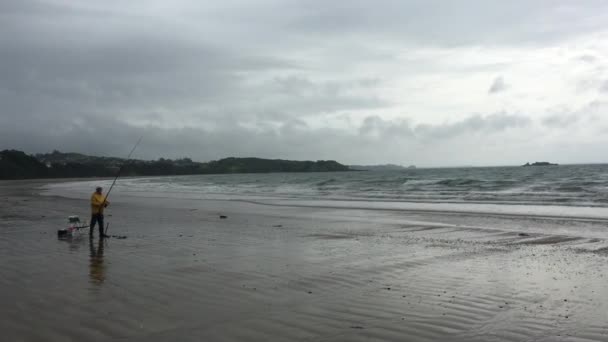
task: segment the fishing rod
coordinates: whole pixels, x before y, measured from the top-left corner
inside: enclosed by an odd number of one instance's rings
[[[120,175],[123,168],[126,163],[130,158],[132,154],[135,150],[141,141],[143,137],[144,136],[141,136],[136,143],[127,157],[126,161],[120,167],[115,178],[114,179],[112,184],[107,192],[103,202],[102,205],[105,204],[106,201],[109,196],[112,189],[116,183]]]
[[[101,205],[103,208],[106,204],[107,198],[108,198],[110,194],[120,175],[123,168],[130,159],[131,156],[137,147],[140,143],[143,137],[144,136],[140,136],[140,137],[128,155],[126,161],[120,166],[116,176],[113,181],[109,189],[104,197],[104,199]],[[107,231],[109,225],[110,224],[106,225],[104,235],[108,232]]]

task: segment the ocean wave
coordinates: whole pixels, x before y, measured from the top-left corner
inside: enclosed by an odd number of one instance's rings
[[[466,178],[462,179],[456,178],[458,179],[447,179],[439,181],[436,184],[449,187],[457,187],[468,186],[477,185],[485,183],[485,181],[477,179],[468,179]]]
[[[329,178],[331,179],[324,180],[316,183],[315,185],[319,187],[322,187],[330,184],[338,182],[337,181],[337,180],[333,178]]]
[[[559,167],[544,172],[522,168],[421,169],[403,172],[377,172],[282,174],[212,175],[135,178],[120,179],[114,191],[144,196],[146,192],[159,196],[170,193],[174,197],[204,198],[229,196],[233,198],[258,196],[294,199],[327,199],[332,198],[366,200],[384,200],[410,202],[461,202],[484,203],[533,204],[545,205],[552,203],[569,206],[608,206],[608,166],[604,165],[587,166]],[[56,193],[74,188],[86,195],[96,185],[109,186],[110,180],[70,183],[53,184]]]

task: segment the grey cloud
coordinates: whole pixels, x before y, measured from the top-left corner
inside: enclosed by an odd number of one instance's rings
[[[391,105],[375,95],[372,89],[379,81],[373,78],[368,78],[315,81],[311,78],[284,76],[268,79],[268,75],[278,74],[287,75],[302,70],[300,65],[279,55],[264,55],[263,51],[249,49],[229,42],[215,43],[209,40],[166,29],[160,20],[158,28],[152,26],[157,20],[146,17],[138,18],[137,24],[130,23],[132,13],[112,13],[109,24],[102,23],[96,6],[75,7],[65,2],[48,3],[29,1],[20,2],[10,1],[3,7],[8,10],[0,16],[7,19],[6,30],[0,32],[0,41],[5,43],[0,51],[0,96],[3,102],[2,116],[27,115],[35,117],[62,115],[84,118],[100,115],[115,118],[127,116],[133,121],[155,123],[201,123],[213,126],[215,121],[225,120],[254,122],[259,118],[281,121],[300,116],[318,116],[343,110],[358,110],[386,107]],[[65,21],[50,22],[43,18],[47,15],[61,16]],[[69,20],[79,16],[83,15],[89,20]]]
[[[582,93],[590,91],[595,92],[599,90],[601,93],[601,89],[602,81],[597,79],[591,78],[585,78],[575,83],[575,89],[578,93]]]
[[[554,114],[546,117],[541,120],[542,124],[549,127],[554,128],[567,128],[575,124],[581,120],[581,115],[574,113],[576,114]]]
[[[178,112],[186,112],[202,103],[216,107],[233,99],[235,94],[248,94],[243,84],[244,74],[279,70],[297,70],[299,66],[281,57],[265,55],[260,51],[240,53],[237,45],[217,44],[198,37],[192,38],[192,32],[170,30],[166,22],[148,17],[132,18],[119,15],[101,16],[96,9],[78,8],[66,2],[42,2],[25,0],[3,2],[3,7],[9,11],[0,14],[4,26],[0,33],[0,90],[26,98],[27,102],[36,101],[42,104],[46,101],[70,103],[80,111],[87,111],[93,106],[98,109],[104,108],[109,112],[150,112],[159,107],[171,108]],[[8,107],[4,111],[17,112],[15,108]]]
[[[285,77],[277,77],[272,80],[277,86],[277,90],[282,92],[301,96],[311,92],[315,92],[320,91],[332,95],[339,95],[354,90],[361,90],[366,91],[375,87],[381,84],[381,80],[377,78],[364,78],[338,82],[339,81],[331,81],[315,82],[305,77],[293,75]]]
[[[260,125],[253,127],[229,121],[217,122],[213,129],[197,128],[163,128],[151,125],[135,126],[120,120],[97,117],[76,121],[69,116],[56,117],[41,123],[49,128],[30,124],[32,119],[24,117],[8,122],[0,116],[0,148],[12,147],[15,141],[21,141],[20,148],[30,152],[43,152],[55,149],[111,156],[124,156],[138,137],[143,134],[144,140],[134,157],[148,159],[155,159],[161,156],[175,158],[187,156],[201,161],[231,156],[254,156],[272,158],[307,159],[335,159],[345,163],[382,163],[387,161],[425,165],[458,165],[467,160],[469,164],[520,164],[524,158],[533,159],[541,152],[530,148],[528,141],[543,145],[543,155],[550,160],[576,162],[576,154],[564,156],[563,151],[541,143],[546,138],[531,129],[533,121],[522,115],[498,113],[486,116],[473,115],[457,121],[441,124],[414,124],[410,121],[401,119],[387,120],[373,115],[368,117],[356,129],[336,128],[312,128],[302,121],[295,119],[287,121],[280,125]],[[590,144],[587,156],[593,151],[600,153],[601,147]],[[37,137],[34,139],[23,139],[23,137]],[[465,159],[473,155],[476,159]]]
[[[251,156],[273,158],[306,159],[345,159],[343,152],[347,153],[348,147],[357,144],[357,138],[339,130],[326,129],[311,130],[301,123],[288,123],[279,129],[246,127],[236,124],[224,123],[211,130],[200,128],[172,128],[168,129],[152,126],[133,126],[118,120],[98,118],[91,118],[85,122],[69,124],[58,134],[54,130],[45,130],[36,126],[22,125],[18,127],[0,126],[0,147],[7,146],[24,135],[38,137],[23,141],[19,147],[29,152],[43,152],[55,149],[111,156],[124,156],[135,140],[141,135],[144,139],[135,157],[146,159],[155,159],[161,156],[174,158],[187,156],[197,160],[207,160],[233,156]]]
[[[417,136],[424,139],[441,139],[452,138],[460,135],[469,134],[489,134],[503,131],[512,128],[522,128],[532,123],[532,120],[525,116],[505,113],[496,113],[486,116],[474,115],[459,121],[437,125],[422,124],[417,126],[414,131]]]
[[[36,0],[6,0],[0,3],[0,12],[3,18],[26,15],[55,15],[78,14],[83,14],[87,12],[81,10],[77,10],[73,7],[62,6],[59,4],[46,1]]]
[[[494,94],[505,91],[508,87],[504,80],[502,76],[498,76],[500,77],[496,77],[488,90],[489,95],[490,94]]]
[[[607,3],[600,1],[592,1],[576,4],[565,0],[550,2],[516,0],[498,2],[494,1],[474,0],[447,2],[438,0],[400,1],[399,0],[377,1],[372,7],[363,1],[340,2],[306,1],[303,6],[307,15],[294,18],[292,25],[305,32],[316,31],[323,34],[350,35],[354,32],[379,37],[400,37],[419,44],[452,46],[465,44],[506,45],[526,43],[548,43],[603,27],[602,19],[590,20],[587,14],[589,10],[601,11],[606,9]]]
[[[279,49],[296,44],[327,43],[338,38],[337,42],[350,40],[357,41],[362,38],[378,38],[395,40],[400,45],[416,44],[449,46],[464,45],[518,45],[523,43],[550,44],[556,41],[604,28],[605,17],[597,14],[605,13],[608,4],[600,0],[591,0],[575,3],[565,0],[547,2],[519,0],[507,1],[466,0],[455,3],[438,0],[383,0],[372,3],[364,1],[332,2],[318,0],[306,1],[278,1],[272,0],[223,2],[222,6],[208,2],[188,1],[175,1],[171,12],[152,12],[156,16],[139,14],[145,13],[150,3],[143,1],[86,3],[67,1],[56,1],[52,3],[27,0],[6,0],[13,16],[19,15],[22,22],[26,15],[29,23],[42,6],[73,20],[74,12],[84,16],[88,13],[93,23],[102,24],[100,13],[113,20],[107,27],[129,24],[122,31],[128,31],[138,27],[161,32],[182,27],[168,20],[177,15],[188,25],[195,25],[206,38],[218,42],[234,41],[239,40],[239,48],[250,51],[253,46]],[[228,22],[236,25],[225,26]]]
[[[374,79],[354,79],[338,81],[334,80],[326,81],[314,81],[308,78],[293,75],[286,77],[278,77],[256,86],[258,92],[265,94],[272,94],[272,96],[264,99],[256,98],[256,103],[246,109],[261,112],[266,108],[274,108],[274,115],[262,115],[265,117],[278,116],[316,116],[348,110],[356,110],[360,111],[388,107],[392,104],[375,95],[374,87],[381,81]]]
[[[400,85],[390,82],[391,75],[376,74],[374,66],[400,62],[396,52],[431,45],[446,49],[463,46],[549,44],[604,28],[603,14],[608,4],[603,1],[588,1],[585,6],[562,0],[550,2],[468,0],[456,3],[436,0],[363,2],[291,1],[266,0],[258,1],[203,2],[190,0],[157,3],[155,7],[145,0],[88,2],[64,0],[5,0],[0,2],[0,148],[21,148],[33,153],[52,149],[121,156],[141,133],[146,138],[140,157],[150,158],[191,156],[202,161],[234,154],[304,159],[328,158],[354,162],[401,161],[406,153],[424,160],[436,145],[446,142],[451,146],[472,136],[490,139],[491,135],[526,129],[530,121],[524,116],[503,113],[473,116],[439,125],[413,124],[413,120],[387,120],[377,113],[398,113],[397,105],[385,99],[383,91],[396,92]],[[424,53],[404,62],[414,74],[417,70],[433,74],[485,72],[502,73],[504,61],[482,61],[466,65],[449,63],[449,50],[440,62],[428,60]],[[342,120],[346,123],[340,128],[317,128],[325,119]],[[559,126],[559,119],[547,119],[544,127]],[[505,89],[502,78],[495,90]],[[367,115],[360,127],[353,123]],[[590,12],[598,13],[598,17],[588,18]]]
[[[410,121],[401,119],[397,120],[385,120],[378,116],[367,116],[364,120],[359,129],[359,133],[362,137],[380,139],[402,138],[414,136]]]
[[[596,62],[597,59],[598,58],[593,55],[588,54],[582,55],[577,58],[579,60],[588,63],[592,63]]]
[[[274,158],[313,159],[335,159],[353,162],[360,160],[371,161],[378,157],[379,151],[387,152],[386,142],[390,141],[395,151],[404,144],[413,146],[421,142],[430,141],[440,145],[459,135],[476,134],[486,136],[515,127],[523,128],[529,122],[524,117],[500,113],[483,117],[476,115],[454,123],[437,125],[413,125],[407,120],[385,120],[376,116],[368,116],[358,129],[319,128],[313,129],[301,120],[291,120],[278,127],[272,125],[251,127],[230,121],[218,122],[214,129],[194,128],[163,128],[151,125],[135,126],[118,119],[95,117],[75,121],[68,116],[50,118],[42,123],[48,127],[30,124],[31,118],[21,117],[11,120],[0,120],[0,148],[10,147],[15,141],[23,140],[19,146],[29,152],[43,152],[55,149],[121,157],[138,136],[143,135],[145,140],[138,152],[138,158],[179,157],[188,156],[198,160],[207,160],[230,156],[256,156]],[[22,140],[23,136],[36,137],[36,139]]]
[[[601,84],[599,89],[601,93],[608,93],[608,80],[606,80],[601,83],[603,84]]]
[[[562,129],[570,129],[577,125],[582,125],[587,131],[591,132],[591,127],[601,125],[601,118],[605,117],[606,110],[608,110],[608,102],[595,100],[590,102],[583,106],[575,110],[564,109],[554,113],[552,113],[542,118],[541,123],[549,128]]]
[[[445,140],[464,135],[476,134],[477,135],[489,135],[493,133],[504,131],[511,128],[523,128],[531,124],[532,120],[524,116],[504,113],[497,113],[486,116],[476,115],[470,116],[455,122],[440,124],[420,124],[414,125],[410,121],[401,119],[393,120],[385,120],[377,116],[367,116],[359,129],[359,134],[363,137],[377,137],[381,139],[387,139],[396,137],[403,138],[413,137],[425,141],[430,141],[445,142]]]

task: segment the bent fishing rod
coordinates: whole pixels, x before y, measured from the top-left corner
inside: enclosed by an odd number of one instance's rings
[[[125,166],[130,159],[131,156],[137,147],[140,143],[143,137],[144,136],[140,136],[140,137],[128,155],[127,158],[124,163],[122,163],[118,170],[118,171],[109,189],[104,197],[104,199],[101,205],[103,208],[106,204],[106,202],[112,190],[118,179],[119,178],[124,166]],[[107,225],[104,233],[106,235],[108,226]]]

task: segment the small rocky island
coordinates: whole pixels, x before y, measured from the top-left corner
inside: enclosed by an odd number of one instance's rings
[[[537,166],[558,166],[558,164],[556,164],[548,162],[535,162],[531,164],[532,163],[527,162],[527,163],[523,165],[524,167]]]

